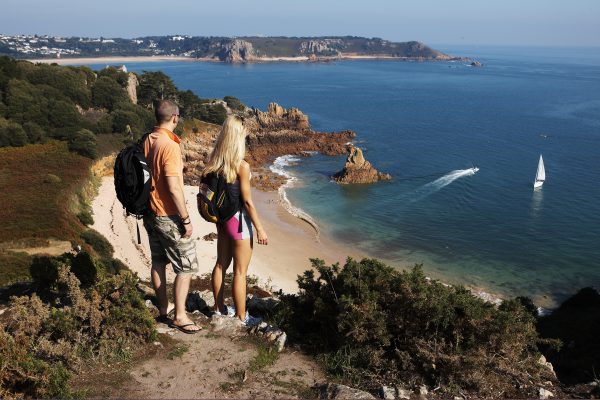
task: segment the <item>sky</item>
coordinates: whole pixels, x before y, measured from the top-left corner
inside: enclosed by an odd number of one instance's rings
[[[417,40],[430,44],[473,45],[576,46],[600,46],[600,0],[357,0],[211,0],[0,0],[0,34],[46,34],[59,36],[110,37],[130,38],[143,36],[181,34],[200,36],[306,36],[351,35],[382,38],[395,41]]]

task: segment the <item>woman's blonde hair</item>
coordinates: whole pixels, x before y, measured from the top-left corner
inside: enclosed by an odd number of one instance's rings
[[[247,132],[239,116],[228,116],[224,123],[208,162],[203,172],[204,176],[212,172],[223,175],[226,179],[228,183],[233,183],[237,177],[237,172],[241,163],[245,156],[245,139]]]

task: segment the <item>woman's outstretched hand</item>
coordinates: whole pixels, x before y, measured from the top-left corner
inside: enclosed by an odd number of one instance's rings
[[[268,238],[265,230],[263,229],[259,230],[257,230],[257,240],[258,244],[264,245],[268,245]]]

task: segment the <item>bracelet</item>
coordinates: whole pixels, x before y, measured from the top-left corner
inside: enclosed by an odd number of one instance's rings
[[[187,225],[191,224],[191,220],[187,221],[189,222],[182,222],[183,225]]]
[[[190,220],[187,224],[188,224],[192,221],[191,220],[189,214],[188,215],[188,216],[184,218],[182,217],[180,217],[182,222],[182,223],[186,224],[185,221],[188,220]]]

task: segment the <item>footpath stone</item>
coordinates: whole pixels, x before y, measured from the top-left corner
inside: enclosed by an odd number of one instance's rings
[[[356,400],[367,399],[375,399],[375,397],[369,393],[361,390],[352,388],[344,385],[338,384],[331,383],[320,386],[320,399],[335,400],[358,399]]]

